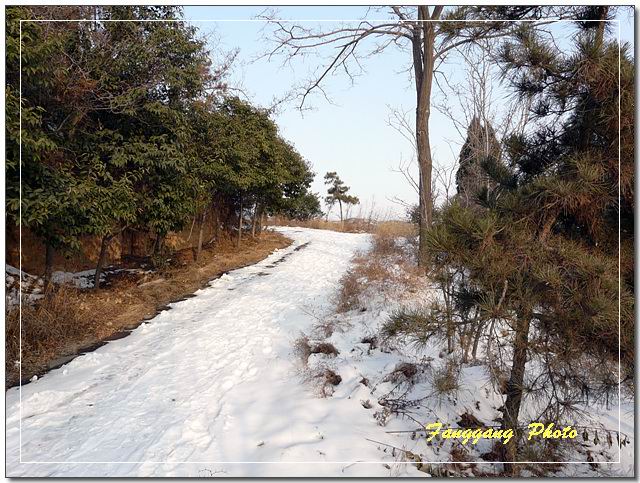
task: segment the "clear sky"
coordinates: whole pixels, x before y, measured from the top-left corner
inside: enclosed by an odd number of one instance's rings
[[[295,101],[282,105],[275,117],[282,133],[312,165],[317,176],[311,189],[324,195],[326,190],[322,178],[327,171],[336,171],[345,182],[360,199],[362,213],[367,213],[373,207],[381,217],[402,217],[405,209],[391,200],[397,197],[408,202],[417,202],[417,195],[403,175],[397,172],[397,166],[412,159],[412,146],[388,124],[391,108],[401,109],[412,114],[415,110],[415,89],[406,71],[410,64],[410,55],[392,46],[382,53],[365,60],[363,65],[366,70],[352,85],[345,75],[328,77],[325,87],[332,103],[319,96],[313,97],[307,105],[313,109],[300,112]],[[274,60],[256,59],[268,49],[266,22],[254,20],[266,7],[215,7],[193,6],[184,8],[185,17],[209,37],[214,56],[222,50],[240,49],[230,79],[230,85],[241,86],[249,101],[264,107],[270,106],[275,98],[281,98],[306,79],[320,65],[318,57],[283,67],[281,57]],[[455,164],[462,141],[451,121],[437,110],[432,110],[430,125],[434,163],[445,166]],[[311,20],[306,24],[313,27],[318,25],[317,20],[357,20],[367,15],[367,7],[282,7],[278,9],[278,19]],[[454,60],[441,68],[449,80],[461,82],[466,74],[460,63]],[[633,15],[630,8],[621,19],[621,35],[624,41],[633,42]],[[436,102],[447,102],[456,108],[451,92],[442,92],[436,87],[434,93]],[[369,12],[368,19],[385,19],[386,13]],[[337,25],[328,21],[322,24],[327,28]],[[351,215],[359,214],[356,206]]]

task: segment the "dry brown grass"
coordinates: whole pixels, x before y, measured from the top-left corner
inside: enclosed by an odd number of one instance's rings
[[[403,237],[407,238],[417,236],[417,227],[409,222],[391,220],[377,223],[375,229],[374,234],[389,237]]]
[[[335,391],[335,386],[338,386],[342,381],[342,377],[330,368],[322,368],[317,371],[312,376],[315,381],[318,396],[323,397],[331,397]]]
[[[134,327],[143,320],[154,316],[162,306],[191,294],[227,271],[249,265],[263,259],[275,249],[288,246],[292,241],[277,233],[266,232],[254,239],[247,237],[238,250],[230,240],[204,250],[198,262],[191,262],[188,253],[178,252],[174,258],[176,262],[159,273],[149,274],[142,278],[126,277],[115,279],[110,287],[97,291],[81,291],[65,287],[54,292],[50,297],[31,308],[23,306],[22,329],[22,379],[28,379],[47,370],[53,361],[65,356],[75,354],[82,349],[104,340],[120,332]],[[19,322],[17,309],[6,314],[6,386],[18,384],[19,370],[14,361],[19,360]]]
[[[357,269],[350,269],[342,277],[340,281],[340,287],[337,299],[337,304],[336,311],[339,313],[343,313],[358,308],[360,301],[360,295],[363,293],[365,285],[364,280]],[[356,261],[354,261],[356,267],[358,266]]]
[[[60,341],[69,340],[76,340],[82,338],[83,332],[88,331],[88,325],[93,325],[95,321],[94,317],[89,317],[85,307],[83,307],[77,290],[66,287],[60,287],[34,306],[23,304],[22,313],[22,330],[23,368],[31,367],[38,364],[41,359],[53,359],[56,355],[56,347],[60,345]],[[6,361],[7,383],[12,379],[8,378],[20,369],[16,363],[19,359],[20,343],[20,328],[19,309],[13,309],[6,316]]]
[[[330,355],[335,357],[340,353],[333,344],[326,342],[320,342],[312,346],[310,350],[311,354],[321,354]]]
[[[308,358],[313,354],[323,354],[335,357],[340,353],[333,344],[326,342],[311,343],[307,335],[302,334],[293,344],[294,352],[301,360],[305,366],[308,362]]]
[[[415,364],[407,362],[402,362],[397,365],[392,372],[385,377],[384,381],[389,381],[395,384],[402,382],[408,381],[412,381],[414,377],[418,374],[418,366]]]
[[[461,366],[458,360],[453,359],[449,359],[441,366],[433,371],[431,378],[431,384],[433,388],[433,395],[440,398],[449,397],[455,397],[460,389]]]
[[[410,292],[415,291],[422,282],[420,278],[422,274],[415,261],[415,257],[410,247],[402,246],[398,241],[407,234],[404,225],[389,222],[373,236],[371,250],[365,253],[357,253],[352,260],[352,267],[345,273],[340,282],[340,289],[337,299],[337,312],[341,313],[363,307],[363,298],[368,287],[373,286],[383,290],[387,287],[396,286]]]
[[[303,334],[295,341],[293,345],[294,353],[300,358],[301,362],[305,365],[308,363],[308,359],[311,354],[311,346],[309,340],[307,336]]]

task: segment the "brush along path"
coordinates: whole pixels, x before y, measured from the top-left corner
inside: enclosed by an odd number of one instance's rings
[[[377,428],[370,423],[370,416],[364,410],[331,414],[335,398],[318,399],[301,380],[292,350],[293,339],[314,325],[316,314],[330,313],[339,278],[344,274],[355,251],[369,246],[369,236],[296,228],[278,228],[280,232],[294,240],[292,245],[249,267],[233,271],[133,331],[127,338],[109,343],[22,387],[22,450],[19,464],[19,388],[7,391],[7,474],[11,476],[148,476],[369,475],[388,476],[389,470],[382,465],[316,464],[303,462],[380,460],[380,452],[364,438],[376,436]]]
[[[129,280],[119,280],[110,288],[98,291],[89,290],[77,291],[68,289],[50,302],[56,310],[56,303],[63,304],[68,315],[59,312],[55,315],[63,319],[41,320],[49,314],[23,312],[22,367],[23,383],[52,369],[82,353],[93,350],[107,340],[121,337],[126,332],[138,326],[141,321],[152,318],[168,304],[189,296],[226,272],[258,262],[278,248],[288,247],[292,241],[278,233],[265,232],[255,239],[247,237],[238,250],[234,241],[222,240],[214,246],[203,251],[198,262],[193,262],[191,250],[182,250],[174,255],[178,265],[156,273],[148,273],[149,281]],[[17,309],[6,318],[7,330],[7,343],[6,388],[19,384],[19,366],[14,363],[19,357],[18,335],[19,331]],[[35,324],[35,331],[29,324]]]

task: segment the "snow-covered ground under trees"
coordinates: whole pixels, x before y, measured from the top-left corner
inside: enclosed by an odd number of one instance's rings
[[[341,407],[340,401],[349,397],[348,390],[325,399],[319,398],[302,379],[291,348],[296,337],[316,323],[316,313],[330,310],[339,278],[347,269],[354,250],[367,248],[370,236],[284,227],[281,231],[295,241],[288,249],[278,250],[258,264],[229,273],[198,292],[197,296],[175,304],[123,339],[111,342],[22,387],[22,407],[18,387],[7,391],[7,476],[272,476],[283,475],[330,476],[390,475],[390,469],[378,460],[395,461],[366,440],[378,436],[381,429],[371,422],[371,414],[358,404]],[[418,471],[408,465],[403,465],[411,473]],[[367,464],[352,464],[356,461],[375,462]]]
[[[420,455],[423,461],[451,461],[450,448],[439,444],[427,445],[423,434],[412,433],[420,424],[436,421],[455,422],[463,412],[472,412],[486,424],[491,424],[501,397],[490,390],[483,366],[469,365],[462,368],[460,393],[456,398],[426,399],[427,405],[412,408],[413,419],[392,414],[380,402],[394,390],[407,400],[430,393],[429,373],[441,363],[439,346],[423,348],[382,343],[376,338],[390,311],[404,303],[402,291],[369,284],[365,302],[355,310],[336,315],[335,311],[340,278],[347,272],[354,253],[368,250],[371,235],[282,227],[276,229],[295,241],[292,245],[249,267],[230,272],[186,300],[175,304],[122,339],[113,341],[22,387],[22,408],[18,387],[7,391],[7,476],[427,476],[440,476],[443,465],[423,466],[420,472],[409,455]],[[631,436],[631,443],[623,448],[620,464],[564,466],[557,476],[633,475],[633,401],[623,403],[622,430]],[[313,353],[303,365],[296,343],[306,333],[311,343],[328,342],[340,352],[336,356]],[[405,391],[390,376],[405,361],[425,370]],[[314,375],[329,368],[341,377],[340,383],[323,389]],[[618,427],[617,406],[599,414],[606,427]],[[433,294],[426,288],[406,294],[411,302],[424,303]],[[459,474],[473,474],[470,468],[459,466]],[[328,323],[333,325],[330,333],[321,334]],[[606,453],[615,461],[615,448]]]

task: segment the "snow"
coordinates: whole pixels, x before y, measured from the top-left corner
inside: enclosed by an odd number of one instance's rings
[[[95,269],[91,269],[77,272],[70,272],[56,271],[52,273],[52,281],[57,284],[65,284],[74,286],[80,289],[88,289],[94,287]],[[101,273],[100,280],[102,282],[106,281],[109,275],[125,272],[130,273],[149,273],[152,271],[139,268],[134,268],[130,269],[124,268],[116,268],[111,266],[109,267],[105,267]]]
[[[459,389],[448,394],[440,394],[434,388],[434,379],[448,360],[441,341],[434,341],[422,347],[401,338],[383,338],[380,334],[382,327],[394,310],[424,307],[439,297],[439,293],[431,287],[428,278],[424,277],[418,288],[389,284],[387,278],[381,282],[370,281],[358,309],[332,317],[337,329],[327,338],[318,330],[309,332],[311,343],[329,342],[339,350],[340,355],[332,360],[311,355],[309,362],[311,372],[327,366],[342,376],[343,382],[357,387],[351,396],[355,403],[366,404],[384,428],[377,440],[383,443],[382,449],[399,448],[419,456],[420,461],[436,463],[422,470],[440,477],[439,470],[448,468],[436,462],[452,461],[451,448],[462,449],[469,461],[479,462],[480,471],[501,471],[502,465],[489,464],[481,458],[481,454],[491,451],[491,441],[484,440],[462,447],[457,443],[437,439],[431,444],[426,444],[424,426],[437,421],[455,428],[464,413],[470,413],[480,420],[484,427],[497,424],[504,398],[491,384],[487,366],[477,363],[459,364]],[[555,476],[587,477],[600,476],[634,476],[634,405],[632,396],[622,394],[622,402],[610,401],[609,405],[592,403],[578,408],[580,412],[570,424],[600,429],[600,445],[584,442],[580,436],[575,447],[567,444],[560,446],[565,452],[558,461],[577,461],[560,466]],[[412,363],[419,370],[409,383],[389,377],[400,364]],[[615,433],[612,434],[614,443],[610,448],[606,443],[603,428],[616,431],[619,426],[623,434],[629,436],[629,443],[618,450]],[[525,399],[521,412],[521,422],[536,420],[537,408],[531,399]],[[385,264],[390,273],[403,270],[392,257],[376,262]],[[403,409],[392,414],[388,410],[389,404],[380,404],[399,398]],[[473,477],[471,465],[458,465],[458,471]],[[587,459],[588,455],[601,464],[589,465]],[[369,381],[368,386],[355,384],[364,378]],[[375,345],[363,342],[377,336]],[[590,429],[590,440],[594,438],[594,431]]]
[[[359,385],[351,378],[341,384],[332,398],[318,398],[312,388],[306,383],[292,353],[293,342],[301,331],[310,331],[318,314],[331,313],[338,280],[344,273],[355,250],[367,248],[370,236],[296,228],[279,228],[295,242],[259,263],[230,273],[197,292],[197,296],[174,304],[127,337],[110,343],[22,387],[22,411],[18,387],[7,391],[7,475],[14,476],[387,476],[391,474],[420,474],[412,465],[394,465],[395,458],[380,451],[366,439],[380,438],[380,428],[373,423],[372,413],[353,401]]]
[[[6,271],[5,278],[5,289],[7,306],[11,307],[19,304],[20,286],[19,280],[22,278],[22,287],[23,303],[31,303],[43,298],[44,282],[43,278],[27,273],[7,264],[5,267]],[[80,289],[91,289],[94,285],[95,269],[76,272],[53,271],[51,281],[56,284],[61,284],[70,285]],[[125,272],[132,273],[149,273],[153,271],[140,268],[118,268],[110,266],[104,269],[100,278],[101,282],[106,281],[109,275]]]
[[[42,279],[20,270],[6,263],[5,268],[5,299],[7,308],[14,306],[19,304],[20,288],[20,280],[22,280],[22,289],[23,301],[28,303],[33,302],[43,297],[43,291],[44,283]]]
[[[278,250],[260,263],[225,274],[191,298],[174,304],[123,339],[115,340],[22,387],[22,441],[20,458],[20,408],[18,387],[7,391],[7,476],[382,476],[426,476],[389,445],[420,455],[424,461],[450,461],[448,444],[425,444],[424,433],[412,438],[411,432],[424,424],[439,421],[453,425],[466,410],[489,426],[503,400],[490,386],[485,366],[468,364],[461,368],[459,394],[440,397],[433,395],[432,376],[443,363],[440,346],[434,344],[420,348],[395,340],[372,345],[362,340],[377,335],[393,308],[426,303],[434,296],[426,283],[422,290],[408,292],[390,284],[369,284],[361,308],[344,314],[334,313],[340,277],[348,270],[353,255],[370,247],[370,236],[299,228],[276,228],[294,241],[289,248]],[[631,444],[622,448],[621,464],[600,465],[594,469],[588,464],[564,465],[559,476],[633,475],[633,401],[622,402],[622,431],[631,436]],[[328,341],[340,351],[336,357],[314,353],[303,367],[294,344],[303,333],[313,342]],[[392,414],[379,402],[399,394],[414,400],[425,398],[404,417]],[[419,369],[413,385],[392,382],[388,375],[402,362],[415,363]],[[316,373],[329,368],[343,378],[328,397],[320,397]],[[608,428],[618,428],[618,404],[607,408],[591,406],[590,413]],[[331,323],[335,329],[329,336],[318,327]],[[605,453],[617,460],[616,445]],[[488,442],[480,441],[477,450],[488,450]]]

